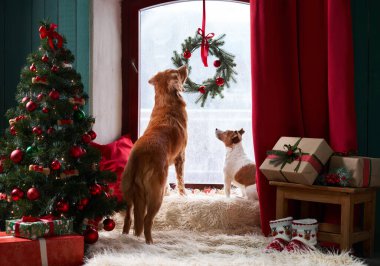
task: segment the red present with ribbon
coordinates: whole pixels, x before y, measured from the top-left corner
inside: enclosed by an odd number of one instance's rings
[[[73,220],[69,219],[59,218],[49,215],[47,216],[39,217],[23,216],[21,219],[9,220],[6,221],[6,233],[14,236],[19,237],[31,239],[36,239],[41,237],[45,237],[59,235],[65,235],[73,233]]]
[[[36,76],[37,77],[32,77],[32,82],[33,84],[37,84],[38,83],[47,85],[48,84],[47,79],[46,77]]]
[[[29,165],[29,171],[39,172],[45,174],[45,175],[49,175],[50,173],[50,168],[44,168],[43,166],[37,165]]]
[[[352,174],[351,186],[356,187],[380,187],[380,158],[375,158],[355,156],[332,156],[329,164],[330,171],[336,169],[340,168],[344,168]]]
[[[333,151],[324,139],[292,137],[281,137],[275,145],[272,150],[267,152],[268,155],[260,167],[260,169],[269,181],[278,181],[312,185],[317,177],[332,154]]]
[[[83,264],[84,250],[84,240],[83,236],[77,235],[63,236],[46,238],[41,238],[37,240],[31,240],[23,238],[19,238],[7,235],[5,232],[0,232],[0,257],[0,265],[4,266],[13,265],[11,266],[26,265],[30,266],[53,265],[60,265],[75,266]]]

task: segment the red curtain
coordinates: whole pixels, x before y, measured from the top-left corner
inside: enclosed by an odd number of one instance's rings
[[[251,0],[251,26],[253,129],[256,164],[260,165],[266,157],[266,151],[271,149],[280,136],[293,136],[325,138],[334,150],[342,152],[357,150],[356,121],[354,101],[353,48],[350,1],[346,0]],[[258,170],[257,177],[257,185],[260,202],[262,232],[266,235],[270,234],[269,220],[275,218],[275,189],[270,187],[265,177]]]

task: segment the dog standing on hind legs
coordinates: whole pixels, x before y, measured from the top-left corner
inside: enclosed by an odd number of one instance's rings
[[[155,87],[155,102],[150,119],[150,121],[143,135],[137,140],[132,149],[128,162],[122,175],[121,189],[127,204],[127,207],[123,230],[123,233],[128,234],[132,223],[132,207],[134,215],[134,234],[139,237],[144,229],[146,244],[153,244],[151,232],[154,218],[161,206],[166,188],[168,171],[169,165],[174,164],[176,170],[178,190],[181,195],[185,195],[185,190],[183,176],[184,171],[185,151],[187,143],[187,118],[186,105],[180,93],[184,90],[183,85],[187,78],[187,66],[183,66],[175,70],[171,69],[158,73],[148,81]]]

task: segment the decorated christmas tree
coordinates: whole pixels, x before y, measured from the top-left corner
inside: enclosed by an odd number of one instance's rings
[[[78,233],[83,234],[87,243],[96,242],[98,235],[97,231],[101,225],[106,230],[112,230],[116,224],[108,216],[113,214],[117,207],[117,200],[108,189],[108,182],[113,182],[117,179],[114,173],[99,170],[100,152],[88,144],[96,138],[96,134],[92,129],[95,119],[84,112],[83,108],[88,98],[81,81],[81,77],[72,66],[74,57],[70,50],[65,47],[66,41],[56,30],[57,25],[43,22],[39,28],[40,44],[38,50],[30,54],[27,58],[27,64],[21,71],[20,81],[17,87],[16,98],[18,105],[8,110],[6,115],[9,120],[9,127],[5,133],[5,139],[0,141],[0,227],[4,227],[4,220],[19,218],[24,216],[41,217],[47,215],[64,218],[72,218],[74,222],[74,230]]]

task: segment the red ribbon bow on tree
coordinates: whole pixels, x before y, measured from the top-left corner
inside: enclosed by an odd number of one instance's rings
[[[205,67],[208,67],[207,59],[209,50],[209,44],[208,40],[212,39],[213,38],[215,34],[214,33],[210,33],[206,35],[205,31],[206,17],[206,11],[205,0],[203,0],[203,12],[202,25],[202,29],[200,28],[198,28],[198,34],[202,36],[201,51],[201,58],[203,63]]]
[[[56,24],[53,23],[52,22],[48,28],[45,26],[40,26],[39,31],[40,35],[40,39],[48,38],[48,41],[49,45],[53,51],[55,50],[54,41],[55,38],[57,41],[57,48],[61,48],[63,43],[63,37],[54,30],[58,27]]]

